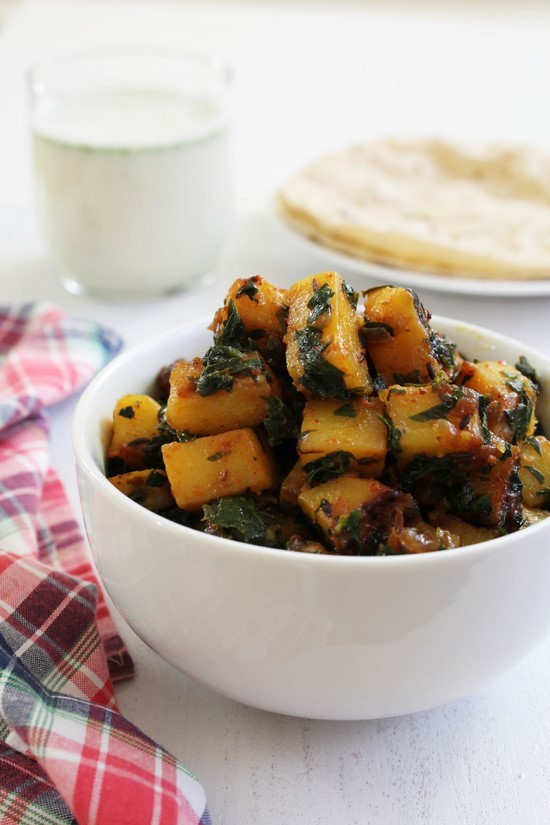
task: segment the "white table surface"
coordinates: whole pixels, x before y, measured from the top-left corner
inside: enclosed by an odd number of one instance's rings
[[[320,268],[320,260],[291,239],[271,215],[270,198],[278,181],[313,155],[360,138],[386,134],[430,134],[527,141],[549,146],[550,11],[541,6],[427,6],[314,2],[100,2],[37,0],[13,6],[0,31],[0,302],[46,299],[75,315],[99,320],[119,330],[129,347],[161,330],[200,316],[211,317],[233,277],[260,273],[283,286]],[[68,295],[58,286],[33,219],[23,75],[25,67],[39,58],[85,45],[169,45],[224,53],[236,68],[235,154],[237,178],[237,218],[210,287],[147,303],[110,303]],[[358,825],[406,823],[533,825],[550,822],[550,640],[504,677],[477,694],[438,709],[401,718],[360,722],[323,722],[277,716],[241,706],[177,673],[145,646],[119,618],[119,626],[137,663],[136,678],[117,690],[124,713],[185,762],[204,784],[214,825]],[[473,297],[421,290],[421,298],[431,312],[463,318],[509,334],[550,353],[550,298]],[[53,410],[52,462],[60,470],[72,500],[78,506],[69,431],[73,399]],[[349,278],[359,289],[369,283],[356,275]]]

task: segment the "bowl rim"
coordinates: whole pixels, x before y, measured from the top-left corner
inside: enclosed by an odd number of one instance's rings
[[[166,519],[134,502],[114,487],[97,464],[88,446],[86,436],[86,424],[89,420],[89,409],[99,388],[110,379],[111,375],[124,369],[125,365],[133,362],[152,348],[161,348],[176,339],[178,334],[186,336],[195,332],[207,333],[211,318],[201,318],[166,330],[124,350],[98,372],[83,391],[77,403],[72,417],[71,432],[73,450],[77,464],[100,489],[117,500],[123,512],[127,510],[128,518],[144,519],[144,525],[156,525],[176,537],[187,536],[215,549],[224,546],[236,553],[250,554],[258,559],[258,551],[265,556],[280,560],[293,559],[304,564],[368,568],[394,569],[425,564],[444,564],[477,554],[480,559],[490,553],[517,543],[518,537],[528,535],[534,538],[536,534],[550,528],[550,517],[522,530],[470,545],[434,552],[388,556],[325,554],[312,554],[278,548],[272,548],[208,534]],[[500,343],[508,347],[516,347],[528,360],[542,362],[547,370],[544,383],[550,394],[550,359],[538,350],[513,338],[487,328],[450,317],[434,314],[431,318],[431,324],[436,330],[439,324],[446,327],[454,327],[480,339],[486,338],[498,348]]]

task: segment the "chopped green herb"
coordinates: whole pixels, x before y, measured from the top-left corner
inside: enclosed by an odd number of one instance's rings
[[[281,531],[284,517],[273,505],[255,500],[247,495],[226,497],[203,506],[203,520],[206,532],[238,540],[247,543],[259,544],[264,546],[284,548],[285,544]]]
[[[330,288],[328,284],[324,283],[321,287],[314,292],[308,302],[307,306],[311,311],[306,324],[314,324],[325,313],[330,314],[331,310],[330,301],[335,293]]]
[[[388,442],[391,453],[397,454],[402,452],[402,448],[400,442],[403,433],[401,429],[393,425],[393,423],[389,417],[385,415],[381,415],[380,418],[385,425],[388,431]]]
[[[145,482],[147,486],[154,487],[160,487],[164,486],[167,482],[167,476],[162,472],[154,468],[149,474]]]
[[[456,366],[455,351],[456,353],[456,344],[440,333],[434,331],[431,336],[430,341],[431,349],[433,355],[446,371],[453,371]]]
[[[336,536],[345,536],[346,542],[356,547],[360,553],[363,548],[363,544],[360,533],[361,517],[361,509],[358,508],[345,515],[339,517],[334,529]]]
[[[480,420],[480,426],[483,443],[488,445],[491,441],[492,435],[488,426],[487,413],[488,399],[484,396],[480,394],[478,398],[478,409]]]
[[[433,475],[437,480],[443,480],[447,483],[452,483],[457,479],[459,487],[462,483],[463,479],[462,473],[458,470],[458,465],[461,459],[471,459],[470,453],[455,453],[447,456],[439,457],[434,457],[421,454],[414,456],[405,469],[401,472],[400,477],[401,483],[404,489],[408,490],[418,481],[429,475]]]
[[[244,325],[241,318],[234,300],[230,299],[228,303],[227,314],[227,318],[223,323],[220,331],[215,339],[216,345],[225,346],[238,347],[242,345],[244,337]]]
[[[420,422],[447,418],[448,413],[455,407],[460,398],[464,397],[464,392],[460,386],[448,392],[440,394],[441,402],[421,412],[408,417],[413,421]]]
[[[394,329],[388,324],[381,322],[368,320],[364,317],[361,329],[362,336],[367,343],[376,342],[387,341],[392,339],[394,335]]]
[[[536,370],[530,363],[525,356],[521,355],[518,361],[515,366],[522,374],[536,385],[538,384],[538,380]]]
[[[229,455],[231,451],[229,450],[221,450],[207,457],[207,461],[214,462],[219,460],[227,455]]]
[[[404,374],[398,373],[394,373],[394,382],[402,385],[413,384],[421,384],[421,378],[419,370],[415,370]]]
[[[535,436],[530,436],[525,439],[525,443],[530,445],[539,455],[542,455],[542,449],[540,443]]]
[[[134,408],[130,405],[131,406],[127,406],[120,409],[118,415],[122,417],[124,417],[128,419],[131,419],[135,417],[135,412]]]
[[[358,414],[356,409],[350,404],[345,404],[334,410],[334,415],[342,417],[355,418]]]
[[[359,293],[353,289],[349,283],[344,279],[342,282],[342,289],[348,300],[354,310],[357,308]]]
[[[268,413],[263,422],[266,429],[269,443],[272,446],[276,446],[282,443],[286,439],[293,438],[297,438],[299,434],[299,423],[297,418],[290,407],[277,397],[271,396],[266,401]]]
[[[349,468],[350,464],[353,459],[353,455],[345,451],[340,450],[329,453],[320,458],[307,463],[302,467],[307,476],[307,480],[310,487],[313,487],[343,475]]]
[[[545,478],[544,474],[534,467],[530,465],[525,465],[525,469],[527,469],[537,480],[541,484],[545,483]]]
[[[231,346],[215,344],[207,352],[203,360],[204,368],[196,383],[197,392],[204,397],[212,394],[220,390],[231,392],[234,386],[236,375],[245,373],[254,376],[265,372],[264,364],[260,357],[250,352],[244,352]]]
[[[501,374],[507,377],[507,380],[504,382],[506,386],[512,390],[517,393],[522,393],[525,388],[524,380],[520,375],[516,374],[502,372]]]
[[[300,382],[304,388],[320,399],[332,397],[341,398],[346,396],[346,386],[343,378],[344,372],[323,358],[323,353],[330,342],[323,342],[321,332],[311,327],[306,327],[295,332],[299,350],[299,360],[304,369]]]
[[[505,417],[513,432],[513,443],[517,443],[525,438],[527,431],[529,427],[533,410],[533,405],[531,399],[524,390],[519,395],[517,407],[513,409],[504,411]]]
[[[256,296],[259,290],[254,281],[254,278],[252,278],[247,280],[239,290],[235,293],[235,299],[245,295],[252,301],[258,303]]]

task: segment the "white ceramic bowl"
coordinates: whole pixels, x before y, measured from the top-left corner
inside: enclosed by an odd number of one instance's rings
[[[436,706],[473,691],[520,660],[541,641],[550,628],[550,520],[487,543],[439,553],[392,557],[338,557],[302,554],[254,546],[206,535],[163,519],[121,494],[103,477],[104,451],[115,400],[124,393],[145,391],[160,367],[178,358],[203,354],[212,340],[204,322],[174,329],[118,357],[97,376],[82,395],[74,417],[73,436],[84,519],[100,578],[122,615],[145,642],[176,668],[233,699],[260,708],[292,715],[329,719],[366,719],[403,714]],[[513,364],[522,353],[535,366],[543,385],[543,402],[537,411],[550,431],[550,360],[516,342],[472,325],[435,317],[431,324],[452,338],[469,358],[504,358]]]

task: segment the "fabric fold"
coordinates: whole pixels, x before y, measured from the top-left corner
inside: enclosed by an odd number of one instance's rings
[[[120,349],[121,341],[113,332],[91,322],[68,319],[56,307],[29,304],[18,308],[0,307],[0,821],[5,825],[139,825],[206,825],[210,822],[202,785],[172,756],[119,714],[112,683],[133,676],[133,663],[109,613],[101,587],[97,581],[79,525],[70,508],[63,485],[49,463],[47,408],[77,391]]]

